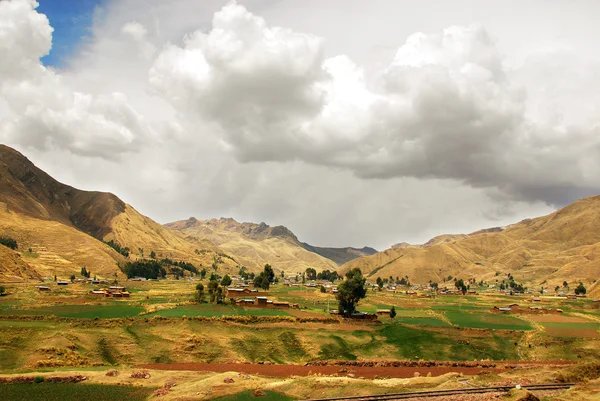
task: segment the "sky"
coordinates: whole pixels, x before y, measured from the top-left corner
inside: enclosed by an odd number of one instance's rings
[[[486,227],[503,226],[551,212],[575,200],[600,192],[600,63],[596,40],[600,35],[600,1],[429,0],[240,0],[236,1],[88,0],[1,0],[0,9],[0,142],[16,148],[56,179],[78,188],[113,192],[141,212],[161,223],[188,218],[232,217],[238,220],[288,226],[301,240],[317,246],[371,246],[381,250],[399,242],[421,243],[438,234],[471,232]]]

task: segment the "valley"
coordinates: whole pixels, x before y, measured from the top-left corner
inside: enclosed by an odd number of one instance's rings
[[[600,244],[600,197],[585,198],[547,216],[525,220],[506,227],[482,230],[469,234],[439,236],[421,245],[401,243],[381,252],[369,247],[322,248],[301,242],[288,227],[235,221],[231,218],[200,220],[192,218],[161,225],[109,193],[80,191],[56,181],[11,148],[0,146],[0,288],[0,383],[0,390],[14,399],[26,399],[40,390],[67,399],[91,393],[94,400],[113,393],[125,400],[176,400],[249,399],[259,389],[267,399],[285,400],[437,389],[457,389],[491,385],[574,382],[574,388],[539,394],[549,400],[580,400],[596,394],[600,381],[600,315],[597,248]],[[359,283],[355,305],[359,314],[339,313],[341,296],[349,282]]]

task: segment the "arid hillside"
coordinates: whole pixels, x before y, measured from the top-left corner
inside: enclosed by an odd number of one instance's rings
[[[577,201],[552,214],[537,218],[524,220],[508,227],[483,230],[467,235],[451,235],[439,236],[422,245],[400,244],[377,254],[357,259],[342,266],[340,270],[344,272],[354,267],[359,267],[371,277],[408,276],[413,283],[439,282],[450,275],[461,278],[473,278],[492,281],[509,273],[518,281],[537,285],[546,281],[549,287],[564,282],[575,283],[581,281],[586,285],[598,279],[600,272],[600,195]]]
[[[336,270],[338,266],[335,262],[309,250],[305,249],[292,232],[283,226],[270,227],[264,223],[259,224],[249,223],[240,223],[230,218],[212,219],[204,221],[199,220],[192,218],[167,224],[167,227],[178,230],[185,234],[187,239],[191,241],[195,238],[206,238],[228,254],[234,257],[239,264],[246,266],[251,270],[261,269],[264,264],[268,263],[272,265],[276,271],[283,271],[290,274],[304,271],[310,266],[318,271],[327,269]]]
[[[82,191],[59,182],[38,168],[20,153],[4,145],[0,145],[0,236],[7,236],[15,239],[19,246],[16,252],[6,248],[0,255],[0,278],[9,281],[37,277],[56,277],[66,279],[72,274],[78,274],[83,266],[99,277],[112,277],[116,274],[123,274],[118,267],[128,261],[149,256],[153,250],[158,257],[165,257],[194,263],[198,267],[217,264],[221,272],[235,272],[238,268],[236,261],[219,256],[224,253],[211,243],[201,238],[190,237],[186,238],[178,231],[167,228],[142,215],[111,193]],[[130,249],[130,255],[127,259],[105,243],[111,240]]]

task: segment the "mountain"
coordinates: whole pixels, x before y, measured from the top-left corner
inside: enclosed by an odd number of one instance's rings
[[[511,272],[516,281],[538,285],[546,281],[545,286],[552,287],[565,281],[572,283],[581,281],[588,285],[600,277],[600,195],[577,201],[547,216],[525,220],[504,228],[498,227],[482,230],[466,235],[445,235],[436,237],[422,245],[399,244],[382,252],[350,261],[339,268],[342,273],[359,266],[370,278],[406,276],[414,283],[439,282],[450,275],[454,277],[483,279],[492,282]]]
[[[192,217],[188,219],[165,224],[167,227],[178,230],[188,237],[206,238],[235,259],[240,264],[246,266],[252,270],[262,269],[265,263],[272,264],[277,271],[283,271],[289,273],[304,272],[306,268],[311,267],[317,270],[336,270],[338,266],[335,262],[311,250],[307,250],[292,232],[284,226],[276,226],[272,227],[264,223],[240,223],[231,218],[210,219],[203,221]]]
[[[37,167],[23,155],[10,147],[0,145],[0,236],[8,236],[15,239],[19,245],[17,257],[4,249],[0,257],[0,274],[13,279],[56,275],[65,279],[71,274],[78,274],[83,265],[100,277],[112,277],[115,273],[121,274],[118,265],[126,263],[127,259],[103,242],[112,240],[131,249],[130,259],[147,256],[153,251],[160,257],[189,261],[198,266],[209,266],[217,260],[222,273],[237,271],[237,263],[229,259],[221,260],[219,255],[223,252],[210,242],[200,238],[186,238],[178,231],[167,228],[142,215],[115,195],[108,193],[79,190],[59,182]],[[13,268],[10,262],[14,256],[20,259],[19,268]]]
[[[343,265],[343,264],[362,256],[368,256],[377,253],[377,250],[369,247],[357,248],[350,247],[340,248],[336,248],[318,247],[310,245],[306,243],[300,243],[305,249],[318,254],[335,262],[339,266]]]

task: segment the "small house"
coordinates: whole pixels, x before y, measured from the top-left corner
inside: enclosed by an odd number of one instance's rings
[[[377,309],[376,312],[377,315],[390,315],[391,311],[390,309]]]
[[[255,299],[254,304],[258,306],[267,306],[267,297],[261,296],[257,297],[255,297]]]
[[[36,286],[34,287],[38,289],[38,290],[42,292],[51,291],[50,287],[46,286]]]
[[[290,306],[289,302],[272,301],[272,304],[274,308],[289,308]]]
[[[70,283],[68,281],[64,281],[61,280],[57,281],[57,285],[60,286],[66,286]]]

